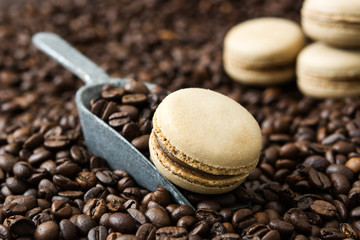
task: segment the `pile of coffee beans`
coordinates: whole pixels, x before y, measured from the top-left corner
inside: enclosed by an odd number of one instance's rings
[[[117,87],[111,84],[105,84],[103,87],[99,98],[95,98],[90,101],[90,111],[106,122],[141,152],[146,156],[149,157],[149,148],[148,144],[150,135],[152,128],[152,118],[155,111],[160,102],[167,96],[167,91],[157,86],[150,89],[142,82],[131,80],[129,82],[125,83],[123,87]]]
[[[222,41],[225,34],[232,26],[246,19],[263,16],[279,16],[298,21],[302,0],[210,1],[169,1],[87,0],[35,1],[14,5],[23,1],[9,1],[9,6],[0,10],[0,116],[0,239],[170,239],[305,239],[359,239],[360,223],[360,98],[316,100],[302,95],[293,83],[283,87],[251,88],[232,81],[222,71]],[[170,91],[186,87],[204,87],[226,94],[240,103],[253,114],[261,126],[263,135],[263,149],[259,164],[242,185],[234,191],[220,196],[209,196],[185,193],[196,209],[174,204],[166,190],[160,188],[153,193],[136,185],[136,178],[119,169],[111,171],[104,160],[87,151],[83,138],[74,101],[75,92],[83,83],[31,46],[31,35],[39,31],[56,32],[97,63],[114,77],[129,77],[137,80],[133,85],[143,82],[157,83],[163,90],[146,92],[146,102],[138,109],[137,119],[130,110],[124,111],[124,106],[131,104],[116,100],[118,90],[122,97],[140,92],[106,85],[100,99],[93,100],[91,106],[93,112],[110,123],[110,115],[115,114],[112,123],[117,131],[131,141],[149,133],[144,130],[157,103]],[[229,209],[235,204],[251,202],[248,207],[234,210]],[[126,124],[137,131],[127,136]],[[122,112],[127,112],[126,123],[122,126]],[[107,105],[113,112],[104,114]]]

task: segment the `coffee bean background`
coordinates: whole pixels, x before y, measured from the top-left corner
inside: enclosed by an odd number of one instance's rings
[[[234,25],[246,19],[264,16],[279,16],[299,21],[300,0],[203,1],[109,0],[58,0],[40,1],[23,1],[1,2],[0,19],[0,238],[7,239],[172,239],[358,239],[360,227],[360,100],[356,98],[317,100],[301,96],[294,83],[281,87],[255,88],[241,85],[230,80],[222,70],[222,43],[225,33]],[[125,98],[126,106],[114,108],[109,102],[116,101],[123,93],[107,85],[101,96],[104,102],[91,102],[99,117],[112,124],[140,150],[146,154],[145,142],[151,114],[162,93],[186,87],[205,87],[224,93],[239,102],[253,114],[261,126],[263,135],[263,150],[258,165],[239,189],[220,196],[208,196],[186,193],[196,209],[174,204],[167,191],[161,188],[152,193],[137,186],[132,176],[121,170],[110,170],[104,160],[86,150],[74,101],[75,92],[83,83],[31,46],[31,35],[39,31],[49,31],[59,34],[105,69],[113,77],[129,77],[141,82],[151,82],[160,85],[155,94],[144,92],[138,87],[135,95]],[[252,205],[245,209],[231,210],[228,206],[249,200]],[[138,111],[131,106],[144,104],[144,97],[141,93],[147,95],[146,100],[153,103]],[[127,117],[118,112],[128,112]],[[131,87],[123,90],[131,93]]]

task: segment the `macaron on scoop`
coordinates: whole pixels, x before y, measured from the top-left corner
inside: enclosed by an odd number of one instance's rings
[[[154,164],[161,173],[172,182],[180,187],[190,191],[205,194],[219,194],[233,190],[241,184],[258,162],[262,144],[262,138],[260,128],[257,122],[248,111],[235,101],[219,93],[209,90],[197,88],[189,88],[176,91],[166,97],[158,107],[153,118],[153,129],[149,141],[150,157]]]

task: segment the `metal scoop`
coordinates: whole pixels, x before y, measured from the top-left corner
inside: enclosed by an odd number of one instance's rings
[[[88,149],[95,154],[107,160],[108,164],[113,169],[123,169],[133,176],[136,182],[141,186],[151,191],[155,191],[160,186],[166,188],[172,195],[175,202],[182,205],[191,205],[178,189],[162,175],[158,171],[155,166],[124,138],[102,120],[89,111],[89,104],[91,99],[100,96],[102,85],[109,83],[122,87],[129,79],[112,79],[98,66],[70,45],[64,40],[55,34],[51,33],[38,33],[33,36],[32,40],[35,46],[80,78],[86,85],[80,88],[76,94],[76,103],[84,136]],[[150,84],[146,84],[150,90],[154,85]]]

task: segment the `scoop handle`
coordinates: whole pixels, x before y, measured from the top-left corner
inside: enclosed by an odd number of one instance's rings
[[[81,79],[85,84],[102,83],[107,81],[111,78],[101,68],[73,47],[58,35],[53,33],[45,32],[39,32],[32,37],[32,41],[35,46],[40,50],[55,60],[59,63],[64,67],[73,73]]]

